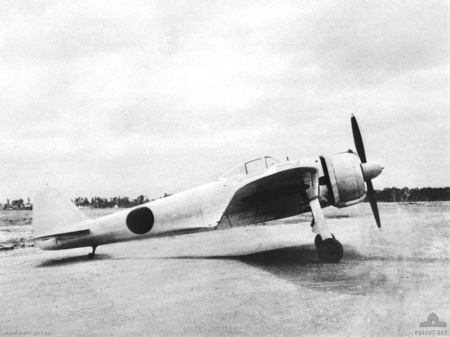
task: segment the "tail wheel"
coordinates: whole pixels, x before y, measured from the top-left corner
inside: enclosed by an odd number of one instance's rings
[[[336,263],[340,261],[343,256],[343,247],[341,243],[337,240],[333,238],[334,239],[327,239],[321,242],[317,250],[318,254],[320,260],[326,263]]]

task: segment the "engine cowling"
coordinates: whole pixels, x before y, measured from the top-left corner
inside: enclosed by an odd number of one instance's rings
[[[347,152],[335,154],[328,157],[321,157],[322,166],[324,171],[325,180],[328,191],[328,203],[339,208],[353,205],[360,202],[365,199],[366,194],[364,177],[360,159],[357,154],[353,153],[351,150]]]

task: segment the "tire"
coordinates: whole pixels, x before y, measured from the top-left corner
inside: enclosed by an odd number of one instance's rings
[[[342,259],[343,255],[343,247],[341,243],[337,240],[333,238],[334,239],[327,239],[323,241],[318,249],[318,255],[320,260],[326,263],[337,263]]]
[[[321,246],[323,241],[320,235],[318,235],[320,234],[316,235],[314,242],[316,249],[319,250]]]

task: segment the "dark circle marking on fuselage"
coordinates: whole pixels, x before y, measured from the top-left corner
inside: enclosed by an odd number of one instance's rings
[[[141,207],[134,210],[129,213],[126,219],[126,224],[130,231],[136,234],[145,234],[149,232],[152,228],[154,223],[154,217],[153,213],[149,208],[145,207]]]

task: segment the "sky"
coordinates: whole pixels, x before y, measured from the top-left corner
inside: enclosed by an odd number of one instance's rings
[[[31,197],[45,184],[53,185],[71,196],[135,197],[141,194],[154,198],[167,193],[175,193],[211,181],[238,164],[263,155],[270,155],[281,160],[332,154],[354,148],[350,120],[352,112],[357,118],[362,132],[368,161],[381,164],[385,169],[373,183],[376,190],[388,187],[450,187],[450,131],[449,2],[432,0],[246,1],[27,1],[5,0],[0,6],[0,200]]]

